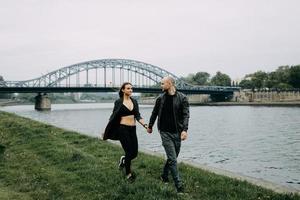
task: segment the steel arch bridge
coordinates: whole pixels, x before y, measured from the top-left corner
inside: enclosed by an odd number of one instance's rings
[[[240,88],[234,87],[210,86],[194,86],[187,83],[172,73],[153,65],[138,61],[126,59],[100,59],[98,60],[88,61],[64,67],[46,74],[34,79],[22,81],[4,81],[0,82],[0,92],[50,92],[94,92],[101,91],[105,92],[119,88],[123,82],[127,81],[132,83],[136,92],[160,92],[159,85],[162,78],[166,76],[171,76],[175,80],[177,89],[190,94],[209,94],[232,93]]]

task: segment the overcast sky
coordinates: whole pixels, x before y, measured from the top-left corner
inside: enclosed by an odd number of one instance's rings
[[[111,58],[123,58],[141,61],[161,67],[179,76],[183,76],[200,71],[204,71],[213,75],[218,71],[228,74],[232,79],[241,78],[246,74],[261,70],[269,72],[274,70],[281,65],[295,65],[300,64],[300,0],[173,0],[40,0],[0,0],[0,75],[4,76],[5,80],[25,80],[37,77],[57,69],[80,62],[98,59]]]

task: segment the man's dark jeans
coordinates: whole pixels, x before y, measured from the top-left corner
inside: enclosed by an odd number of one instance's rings
[[[165,132],[161,131],[160,133],[162,141],[162,144],[165,150],[167,156],[167,160],[164,167],[162,175],[162,177],[167,179],[168,177],[169,171],[170,171],[174,181],[176,188],[178,188],[182,186],[182,182],[179,175],[177,167],[177,158],[180,151],[181,143],[180,133],[175,133]]]

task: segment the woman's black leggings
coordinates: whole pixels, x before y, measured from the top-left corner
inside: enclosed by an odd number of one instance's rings
[[[125,152],[125,165],[126,175],[130,173],[131,173],[131,160],[132,160],[137,157],[138,151],[138,144],[136,132],[136,126],[131,126],[123,125],[121,124],[119,129],[120,141],[123,148]]]

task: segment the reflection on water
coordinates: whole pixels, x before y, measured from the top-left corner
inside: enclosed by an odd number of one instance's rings
[[[195,162],[235,172],[254,177],[260,178],[291,187],[300,190],[300,108],[274,107],[252,107],[191,107],[191,118],[188,132],[189,136],[188,140],[183,142],[180,158],[184,160],[191,160]],[[113,104],[108,103],[106,104],[74,104],[52,105],[52,111],[48,112],[38,112],[33,110],[33,106],[16,106],[1,108],[3,110],[16,113],[20,115],[61,127],[77,131],[97,138],[103,131],[111,113]],[[142,127],[138,125],[137,129],[140,148],[163,153],[160,137],[155,127],[154,134],[148,135]],[[141,106],[140,110],[143,117],[148,121],[152,110],[152,106]]]

